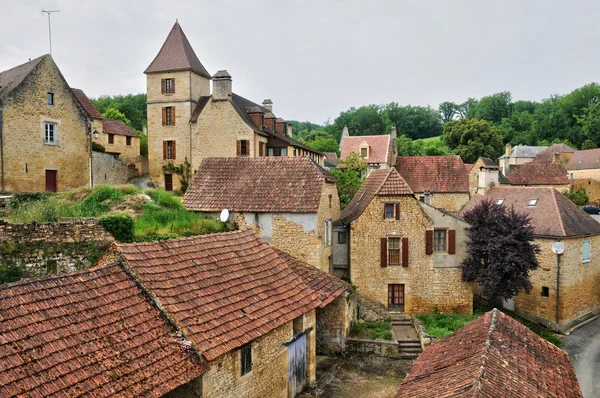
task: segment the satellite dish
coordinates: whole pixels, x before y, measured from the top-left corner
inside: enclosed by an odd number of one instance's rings
[[[227,209],[223,209],[220,214],[220,221],[225,222],[227,222],[229,218],[229,210]]]
[[[562,254],[564,251],[564,243],[562,242],[554,242],[552,246],[552,252],[558,255]]]

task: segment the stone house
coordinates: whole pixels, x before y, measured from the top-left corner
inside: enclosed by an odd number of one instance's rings
[[[259,158],[239,157],[237,158],[207,158],[203,160],[182,202],[188,210],[203,212],[217,219],[224,208],[230,212],[230,221],[236,223],[240,228],[251,226],[258,230],[260,237],[279,249],[326,272],[331,272],[332,238],[333,222],[340,217],[340,203],[335,179],[325,170],[307,157],[265,157]]]
[[[498,158],[500,169],[506,175],[511,165],[519,165],[531,162],[536,159],[537,154],[548,148],[545,146],[530,146],[520,145],[513,147],[510,143],[505,146],[505,154]]]
[[[412,365],[407,376],[399,388],[396,398],[423,398],[435,396],[446,397],[501,397],[505,398],[542,397],[583,398],[577,378],[567,353],[542,338],[523,325],[498,310],[494,309],[428,348]]]
[[[486,190],[493,186],[497,186],[501,184],[506,185],[510,185],[510,181],[505,177],[503,173],[499,171],[499,167],[489,158],[481,157],[476,162],[476,163],[467,168],[469,175],[469,190],[471,195],[478,193],[482,193],[482,189]]]
[[[50,55],[44,55],[21,65],[0,73],[0,183],[2,192],[62,191],[90,184],[90,146],[91,119],[78,101],[59,69]]]
[[[352,153],[357,154],[367,165],[367,173],[377,169],[386,169],[392,167],[395,163],[397,152],[396,142],[397,140],[397,130],[395,125],[392,125],[390,135],[350,136],[347,126],[344,126],[340,143],[340,159],[343,160]]]
[[[475,196],[463,211],[468,211],[485,198],[492,200],[499,205],[512,206],[518,211],[529,215],[534,231],[535,243],[539,245],[541,251],[538,256],[539,268],[531,274],[532,291],[528,294],[523,293],[510,300],[504,302],[504,306],[527,318],[545,325],[554,330],[564,332],[600,312],[600,224],[570,201],[554,188],[505,187],[494,187],[483,196]],[[553,253],[551,245],[560,241],[564,247],[564,253],[558,255]]]
[[[539,163],[531,162],[520,165],[512,165],[506,174],[506,178],[512,186],[547,187],[551,187],[563,192],[568,191],[571,181],[567,176],[567,172],[563,165],[559,163]]]
[[[558,164],[562,164],[564,166],[566,166],[574,154],[577,150],[565,144],[561,143],[559,144],[554,144],[547,148],[537,153],[532,163]]]
[[[291,124],[275,116],[271,99],[259,105],[233,92],[231,75],[223,69],[211,76],[197,57],[179,24],[175,23],[160,51],[145,72],[147,79],[147,104],[150,176],[154,182],[168,190],[180,189],[180,182],[168,166],[185,164],[185,158],[191,164],[191,170],[196,170],[205,157],[309,157],[323,167],[324,161],[323,154],[293,139]]]
[[[571,186],[574,192],[576,192],[581,189],[585,191],[588,196],[588,203],[596,205],[600,205],[600,180],[590,178],[585,179],[573,180]]]
[[[394,168],[372,171],[347,207],[342,211],[341,218],[345,231],[336,228],[333,242],[338,242],[340,233],[345,233],[344,240],[348,241],[349,259],[349,278],[356,287],[359,296],[389,310],[413,313],[440,311],[445,312],[472,312],[472,285],[462,282],[462,271],[460,265],[466,253],[466,231],[467,223],[418,200],[407,183]],[[338,263],[334,257],[334,264]]]
[[[459,212],[468,202],[470,198],[469,187],[469,175],[460,156],[399,156],[396,162],[396,169],[407,183],[414,194],[425,203],[437,208],[441,208],[450,212]]]
[[[589,178],[600,179],[600,148],[576,151],[575,151],[565,166],[569,177],[576,180]]]

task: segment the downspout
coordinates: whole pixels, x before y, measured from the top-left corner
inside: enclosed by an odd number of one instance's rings
[[[556,316],[556,333],[559,333],[559,314],[560,292],[560,258],[561,254],[557,254],[557,273],[556,294],[556,312],[555,310]],[[560,238],[556,240],[559,242],[562,240]]]
[[[190,159],[189,161],[190,165],[190,173],[192,169],[193,171],[193,163],[192,132],[192,124],[191,119],[193,112],[193,107],[192,86],[192,72],[190,69],[189,74],[189,79],[190,101],[190,108],[189,129],[189,135],[190,145],[189,143],[190,151],[190,155],[189,153]]]
[[[0,159],[1,167],[0,165],[2,175],[1,176],[1,192],[5,194],[5,179],[4,174],[5,176],[4,167],[4,161],[3,140],[3,120],[2,115],[3,117],[3,111],[1,103],[0,104]]]

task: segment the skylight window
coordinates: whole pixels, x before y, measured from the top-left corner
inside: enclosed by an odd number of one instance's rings
[[[532,198],[534,199],[530,199],[527,206],[529,207],[533,207],[536,206],[537,202],[538,202],[538,198]]]
[[[495,204],[498,205],[502,205],[504,203],[505,199],[503,198],[498,198],[497,200],[496,198]]]

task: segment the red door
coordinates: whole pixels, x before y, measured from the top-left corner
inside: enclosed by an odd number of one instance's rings
[[[46,170],[45,174],[46,180],[46,191],[51,192],[56,192],[57,190],[57,171],[55,170]]]
[[[173,185],[172,178],[172,174],[165,174],[165,190],[168,191],[173,191]]]
[[[404,284],[389,284],[388,287],[388,309],[404,311]]]

